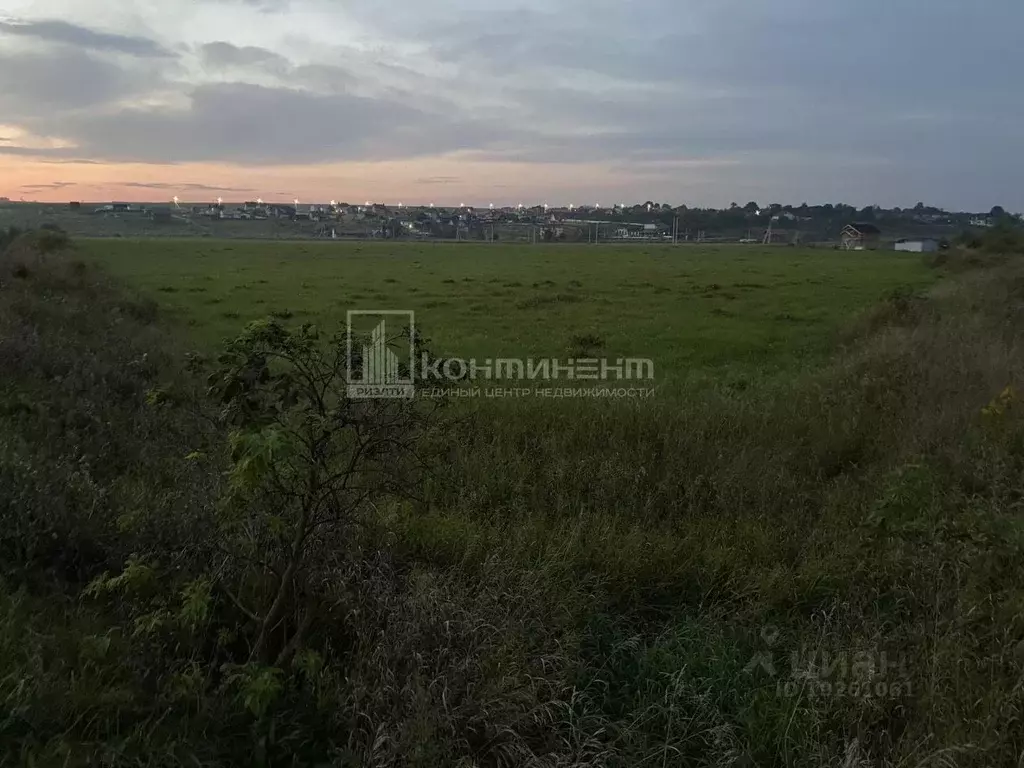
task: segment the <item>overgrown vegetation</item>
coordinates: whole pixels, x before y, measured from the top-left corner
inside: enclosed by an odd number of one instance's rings
[[[966,232],[959,238],[960,244],[966,248],[990,254],[1024,253],[1024,229],[1019,221],[1009,217],[1001,217],[993,227],[980,232],[976,231]]]
[[[64,252],[42,253],[19,238],[0,260],[0,681],[0,762],[33,765],[631,766],[636,765],[936,766],[1017,764],[1024,749],[1024,534],[1022,530],[1024,267],[1017,259],[947,255],[939,268],[955,275],[927,294],[898,290],[855,324],[827,367],[794,380],[745,388],[730,380],[658,403],[500,402],[473,412],[424,411],[418,403],[348,401],[338,372],[349,360],[315,329],[272,318],[249,327],[215,361],[183,358],[158,325],[159,311]],[[606,341],[590,332],[568,340],[572,351],[596,353]]]

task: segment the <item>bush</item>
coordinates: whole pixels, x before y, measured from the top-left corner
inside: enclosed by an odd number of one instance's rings
[[[1,256],[8,246],[22,234],[22,230],[15,226],[10,226],[5,229],[0,229],[0,254]]]
[[[995,226],[980,233],[976,231],[965,231],[958,239],[960,246],[973,250],[979,250],[988,254],[1024,254],[1024,229],[1015,220],[1003,218]]]
[[[66,248],[71,243],[68,234],[61,228],[54,224],[43,224],[40,229],[35,234],[33,245],[42,253],[47,254],[52,253]]]

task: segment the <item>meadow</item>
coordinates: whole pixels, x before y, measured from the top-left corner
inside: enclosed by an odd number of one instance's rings
[[[918,255],[887,252],[850,253],[827,250],[723,246],[550,246],[357,243],[353,244],[138,240],[83,240],[79,246],[83,257],[97,262],[175,311],[194,343],[209,349],[236,333],[245,323],[272,314],[318,324],[328,331],[344,329],[347,310],[415,310],[419,326],[441,353],[463,358],[566,357],[584,337],[602,341],[601,356],[654,358],[662,385],[724,367],[745,370],[787,369],[819,361],[836,346],[837,335],[851,317],[895,290],[916,291],[937,278]]]
[[[31,764],[181,765],[495,766],[792,766],[849,768],[1018,765],[1024,752],[1024,534],[1020,485],[1024,472],[1024,411],[1017,388],[1024,373],[1024,271],[1019,256],[957,252],[933,256],[798,249],[265,243],[119,240],[77,242],[57,259],[12,245],[0,263],[0,427],[0,759]],[[608,356],[651,356],[657,363],[656,397],[641,401],[499,399],[443,410],[417,439],[427,462],[408,496],[384,485],[345,510],[344,525],[305,537],[305,512],[349,450],[332,441],[348,426],[374,427],[360,408],[322,413],[335,367],[313,340],[286,330],[308,321],[336,331],[347,309],[412,309],[440,355],[562,356],[586,345]],[[296,430],[313,448],[300,464],[282,426]],[[267,349],[298,361],[271,372]],[[282,323],[242,328],[273,311]],[[295,394],[308,373],[313,394]],[[207,358],[184,363],[191,347]]]

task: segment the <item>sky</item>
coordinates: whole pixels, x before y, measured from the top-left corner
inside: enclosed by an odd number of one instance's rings
[[[906,206],[921,202],[957,210],[1024,209],[1024,6],[1021,0],[573,0],[202,0],[114,3],[104,0],[0,0],[0,196],[38,200],[138,201],[242,199],[495,205],[606,205],[647,201],[702,206],[771,202]]]

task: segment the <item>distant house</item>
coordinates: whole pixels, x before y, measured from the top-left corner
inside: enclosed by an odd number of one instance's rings
[[[994,226],[994,221],[988,217],[973,217],[970,221],[970,225],[975,227],[990,228]]]
[[[272,204],[267,207],[269,215],[279,218],[293,218],[296,213],[295,206],[278,204]]]
[[[920,253],[930,253],[939,251],[939,243],[935,240],[926,238],[924,239],[901,239],[896,241],[895,246],[896,251]]]
[[[880,239],[881,232],[875,225],[861,222],[848,225],[842,230],[841,237],[843,248],[847,250],[863,250],[867,248],[876,247]]]
[[[150,214],[151,219],[156,223],[169,223],[173,220],[172,210],[168,207],[159,207],[151,209]]]
[[[131,210],[131,205],[127,203],[113,202],[111,208],[114,212],[127,212]]]
[[[81,202],[75,201],[73,201],[69,203],[69,209],[73,210],[77,210],[76,211],[81,209]]]

